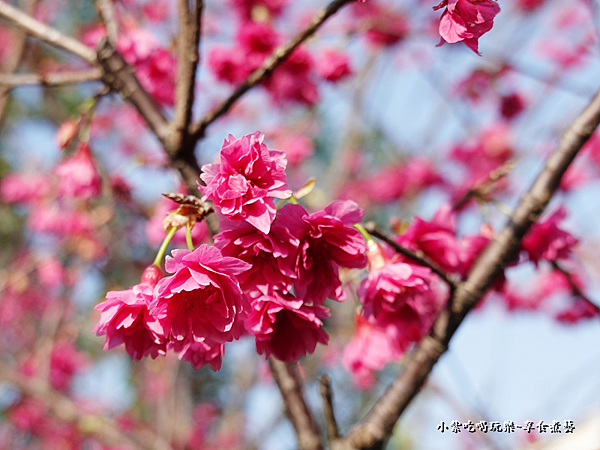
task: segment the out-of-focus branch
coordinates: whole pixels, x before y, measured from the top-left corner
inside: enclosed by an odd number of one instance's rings
[[[116,46],[118,38],[118,23],[116,19],[115,14],[114,8],[111,0],[96,0],[96,7],[103,23],[104,23],[107,33],[108,40],[114,45]]]
[[[320,380],[320,391],[323,402],[324,414],[326,425],[327,437],[330,444],[339,438],[339,431],[334,412],[332,397],[332,391],[329,378],[325,375],[323,375]]]
[[[203,0],[194,0],[194,9],[190,11],[188,0],[178,0],[180,30],[178,41],[178,63],[174,117],[172,124],[174,131],[174,148],[185,148],[189,152],[193,153],[195,142],[183,146],[184,142],[189,140],[189,128],[192,118],[192,108],[194,101],[195,78],[199,59],[199,47],[201,32],[201,21],[203,5]]]
[[[7,54],[3,59],[0,65],[0,74],[11,74],[16,71],[21,61],[25,47],[26,37],[26,33],[20,32],[15,38],[12,43],[12,51]],[[10,86],[4,86],[0,85],[0,127],[2,126],[4,115],[8,101],[8,94],[10,90]],[[27,14],[32,14],[38,1],[36,0],[21,0],[22,6]]]
[[[580,288],[573,277],[573,273],[566,269],[555,260],[551,262],[554,269],[560,272],[564,275],[571,290],[572,295],[581,299],[585,301],[594,307],[600,312],[600,309],[597,304],[588,298],[585,294]]]
[[[334,0],[326,7],[320,10],[313,18],[310,23],[291,40],[287,43],[276,48],[271,55],[264,61],[263,65],[250,74],[246,80],[224,101],[217,107],[198,122],[191,126],[190,132],[197,140],[204,136],[206,128],[219,117],[228,112],[231,107],[248,91],[268,77],[279,65],[285,61],[295,48],[315,33],[325,21],[346,4],[355,0]]]
[[[26,395],[40,400],[52,415],[63,422],[74,423],[82,433],[90,435],[109,446],[122,445],[135,449],[160,450],[167,450],[171,448],[169,444],[161,440],[147,429],[138,433],[124,433],[113,423],[99,416],[85,413],[71,400],[59,392],[49,387],[47,383],[39,379],[25,378],[0,361],[0,380],[15,385]]]
[[[123,57],[105,37],[98,45],[97,52],[97,60],[104,70],[104,74],[102,80],[108,87],[121,94],[124,99],[132,104],[144,119],[165,148],[169,141],[169,125],[159,107],[151,96],[141,85],[135,74],[133,69],[130,65],[126,63]]]
[[[531,226],[544,210],[559,185],[561,178],[581,148],[600,123],[600,90],[587,107],[575,120],[562,136],[558,147],[547,160],[545,167],[535,180],[531,188],[525,193],[505,227],[485,249],[474,264],[465,281],[459,284],[449,302],[449,307],[443,310],[437,318],[430,334],[424,337],[417,345],[415,349],[406,359],[404,369],[387,390],[378,400],[362,422],[356,425],[345,437],[338,440],[332,446],[333,450],[368,449],[381,449],[390,435],[397,420],[422,387],[435,364],[448,347],[450,340],[466,315],[483,296],[518,251],[522,239]]]
[[[300,450],[321,450],[323,449],[318,431],[316,427],[315,422],[304,400],[302,392],[302,385],[297,366],[292,363],[285,363],[276,359],[271,355],[269,362],[272,374],[277,384],[282,395],[285,407],[286,413],[295,429],[298,440],[298,446]]]
[[[93,66],[97,64],[95,52],[84,44],[35,19],[20,10],[9,5],[3,1],[0,1],[0,17],[10,21],[26,33],[56,47],[67,51],[81,58]]]
[[[11,88],[18,86],[31,85],[58,86],[68,84],[78,83],[92,81],[99,81],[103,74],[101,68],[94,68],[92,69],[73,72],[60,72],[44,74],[0,74],[0,86],[4,86]]]
[[[428,268],[448,284],[451,290],[457,289],[457,283],[447,274],[439,268],[439,267],[420,252],[413,251],[402,246],[393,240],[384,233],[377,229],[374,222],[368,222],[365,227],[369,234],[385,242],[393,248],[397,252],[411,259],[418,264]]]
[[[491,171],[487,179],[471,188],[460,198],[453,205],[453,210],[458,210],[468,203],[473,198],[485,201],[490,201],[491,199],[490,195],[494,188],[494,184],[502,178],[508,175],[513,169],[515,165],[515,161],[511,159],[497,168]]]

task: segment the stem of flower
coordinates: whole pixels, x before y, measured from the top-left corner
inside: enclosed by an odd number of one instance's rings
[[[163,241],[158,251],[155,259],[153,263],[153,265],[155,265],[160,268],[162,259],[169,243],[177,230],[177,227],[172,227],[167,234],[167,235]]]
[[[353,225],[363,236],[368,244],[369,244],[374,241],[371,236],[363,226],[359,223]]]
[[[191,229],[192,229],[189,223],[189,221],[186,226],[186,241],[188,248],[190,251],[194,251],[195,248],[194,247],[191,234]]]

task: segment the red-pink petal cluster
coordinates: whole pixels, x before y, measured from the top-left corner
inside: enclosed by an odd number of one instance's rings
[[[246,329],[255,336],[257,351],[268,356],[272,355],[283,361],[296,361],[303,355],[314,352],[317,343],[327,344],[328,336],[321,327],[323,324],[321,319],[329,315],[328,309],[319,305],[309,305],[301,299],[295,298],[292,294],[274,291],[270,294],[261,296],[252,300],[252,310],[246,322]]]
[[[64,160],[56,167],[55,172],[59,181],[59,196],[76,197],[85,200],[98,196],[102,186],[102,180],[94,162],[87,142],[82,142],[75,151],[74,154]]]
[[[317,70],[320,76],[326,80],[332,82],[337,82],[347,77],[353,73],[350,67],[350,60],[347,54],[336,50],[329,49],[324,51],[317,63]]]
[[[93,330],[99,336],[106,335],[106,343],[103,349],[107,350],[121,344],[125,344],[126,352],[135,360],[141,360],[141,358],[149,355],[155,358],[160,354],[165,354],[166,350],[163,327],[157,319],[150,314],[149,306],[153,299],[154,288],[162,276],[160,269],[155,266],[149,266],[144,272],[141,283],[132,287],[128,290],[122,291],[111,291],[106,294],[107,300],[99,304],[94,308],[102,311],[100,320]]]
[[[263,232],[268,233],[275,217],[276,211],[273,201],[274,198],[284,199],[290,197],[292,191],[287,184],[285,171],[286,163],[285,154],[279,151],[269,150],[263,142],[264,137],[259,131],[236,140],[231,134],[221,149],[221,164],[203,165],[201,178],[207,184],[198,188],[205,194],[203,200],[211,200],[219,212],[231,220],[244,220]]]
[[[309,215],[300,205],[287,205],[281,210],[282,220],[286,222],[291,231],[300,241],[296,265],[298,277],[294,285],[294,293],[306,301],[321,305],[326,298],[340,301],[344,300],[346,295],[342,288],[338,272],[338,267],[353,268],[363,268],[367,262],[366,252],[367,248],[363,236],[351,226],[361,221],[363,213],[354,202],[347,200],[343,201],[337,200],[323,210]]]
[[[492,29],[494,17],[500,12],[500,8],[494,0],[444,0],[433,9],[436,10],[447,6],[440,20],[439,31],[442,40],[448,43],[454,43],[462,41],[474,52],[479,54],[478,47],[478,39],[485,33]]]
[[[166,257],[165,268],[172,276],[164,278],[158,282],[150,309],[152,315],[158,319],[163,327],[165,335],[171,345],[186,345],[193,342],[201,343],[205,342],[212,348],[215,344],[220,344],[238,339],[243,331],[242,321],[246,308],[246,300],[235,277],[249,269],[250,265],[236,258],[226,257],[214,246],[201,245],[194,251],[179,249],[173,250],[172,257]]]
[[[555,211],[545,220],[533,224],[529,231],[523,239],[522,246],[531,261],[537,264],[542,259],[549,261],[554,261],[558,259],[567,259],[572,249],[578,242],[576,238],[566,231],[562,230],[558,225],[566,216],[567,212],[563,205]]]

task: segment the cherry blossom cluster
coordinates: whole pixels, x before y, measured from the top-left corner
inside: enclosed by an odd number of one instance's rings
[[[163,278],[159,267],[153,264],[145,270],[141,282],[128,290],[108,292],[106,300],[97,306],[103,313],[94,331],[106,337],[105,350],[123,343],[128,353],[137,361],[145,356],[155,357],[171,349],[196,368],[208,364],[215,370],[220,368],[225,344],[248,332],[255,337],[258,353],[296,362],[300,356],[314,352],[317,343],[327,343],[328,337],[322,326],[330,310],[323,304],[327,298],[342,302],[346,295],[339,277],[339,268],[363,268],[367,261],[365,239],[353,225],[361,221],[362,211],[352,201],[335,201],[323,210],[310,214],[296,202],[287,183],[285,171],[287,163],[284,153],[268,149],[259,132],[236,139],[230,135],[220,152],[220,164],[203,165],[201,177],[206,186],[199,186],[204,195],[203,201],[210,200],[217,212],[221,232],[214,237],[214,246],[202,245],[195,249],[176,249],[166,259],[165,270],[173,275]],[[274,199],[292,201],[279,209],[275,206]]]

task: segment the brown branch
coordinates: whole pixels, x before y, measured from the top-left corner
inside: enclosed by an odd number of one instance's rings
[[[323,375],[320,380],[320,391],[323,402],[324,414],[328,441],[331,445],[340,436],[338,426],[335,417],[332,398],[332,391],[329,378],[325,375]]]
[[[326,20],[334,14],[342,7],[354,0],[334,0],[326,7],[320,10],[313,18],[310,23],[291,40],[287,43],[276,48],[271,55],[266,59],[261,67],[252,72],[244,82],[224,101],[219,106],[209,113],[201,120],[191,126],[190,133],[197,139],[204,137],[206,128],[219,117],[228,112],[238,99],[242,97],[245,93],[261,82],[271,74],[279,65],[285,61],[295,48],[315,33]]]
[[[113,7],[112,0],[96,0],[95,4],[101,19],[106,28],[107,34],[108,39],[111,44],[116,45],[118,38],[118,23],[115,16],[115,12]]]
[[[166,149],[169,134],[168,123],[157,104],[149,93],[143,88],[135,75],[134,70],[130,65],[126,63],[123,57],[105,37],[98,45],[97,52],[97,60],[104,70],[102,81],[113,90],[121,94],[124,99],[132,104],[144,119],[162,144]]]
[[[286,413],[295,429],[298,440],[298,445],[300,450],[322,450],[321,440],[313,418],[304,400],[302,392],[302,385],[297,366],[292,363],[285,363],[276,359],[271,355],[269,362],[272,374],[282,395]]]
[[[46,382],[40,379],[24,377],[3,363],[0,363],[0,380],[11,383],[20,389],[23,394],[41,401],[51,414],[59,420],[68,423],[72,423],[76,425],[81,433],[89,435],[108,446],[124,445],[128,448],[154,450],[169,450],[170,446],[149,430],[142,430],[138,432],[126,433],[121,431],[116,424],[96,415],[84,413],[77,404],[64,395],[48,386]]]
[[[67,51],[81,58],[92,65],[97,64],[95,52],[84,44],[35,19],[20,10],[9,5],[3,1],[0,1],[0,18],[3,18],[11,22],[26,33],[56,47]]]
[[[393,248],[397,252],[411,259],[418,264],[422,266],[427,267],[434,273],[439,276],[442,280],[448,284],[453,292],[457,287],[457,282],[442,270],[433,262],[426,257],[422,252],[410,250],[402,246],[393,240],[384,233],[377,229],[374,222],[369,222],[365,224],[365,228],[369,234],[385,242]]]
[[[544,168],[538,176],[529,191],[525,193],[505,227],[486,248],[474,264],[466,280],[459,284],[450,301],[449,306],[440,313],[433,326],[432,332],[420,341],[413,352],[406,358],[404,370],[378,400],[362,422],[358,424],[343,438],[336,443],[335,449],[380,449],[390,435],[397,420],[424,384],[433,367],[443,353],[447,350],[450,340],[466,315],[481,298],[517,253],[523,237],[548,204],[558,186],[563,175],[583,145],[589,138],[600,122],[600,90],[587,107],[575,120],[561,138],[558,147],[548,159]]]
[[[507,162],[490,172],[487,179],[471,188],[458,200],[453,205],[453,209],[457,210],[461,208],[473,198],[482,200],[487,202],[491,200],[490,194],[492,193],[495,182],[508,175],[513,169],[515,164],[515,160],[508,160]]]
[[[5,56],[0,65],[0,73],[5,74],[11,74],[16,71],[21,61],[25,47],[26,38],[26,34],[20,31],[11,44],[12,50],[9,54]],[[8,94],[10,90],[10,86],[4,86],[0,85],[0,128],[2,125],[8,101]],[[23,0],[21,5],[27,14],[32,14],[38,1],[36,0]]]
[[[100,80],[103,74],[101,68],[95,68],[91,69],[72,72],[61,72],[42,74],[0,74],[0,86],[5,86],[9,88],[13,88],[17,86],[34,85],[54,86]]]
[[[188,0],[178,0],[179,12],[180,34],[178,40],[178,62],[175,105],[172,125],[176,142],[172,144],[174,148],[180,149],[185,141],[189,151],[193,153],[195,142],[190,142],[189,129],[192,118],[192,108],[194,101],[195,78],[199,59],[199,47],[201,31],[201,21],[203,5],[203,0],[195,0],[195,8],[190,12]]]

